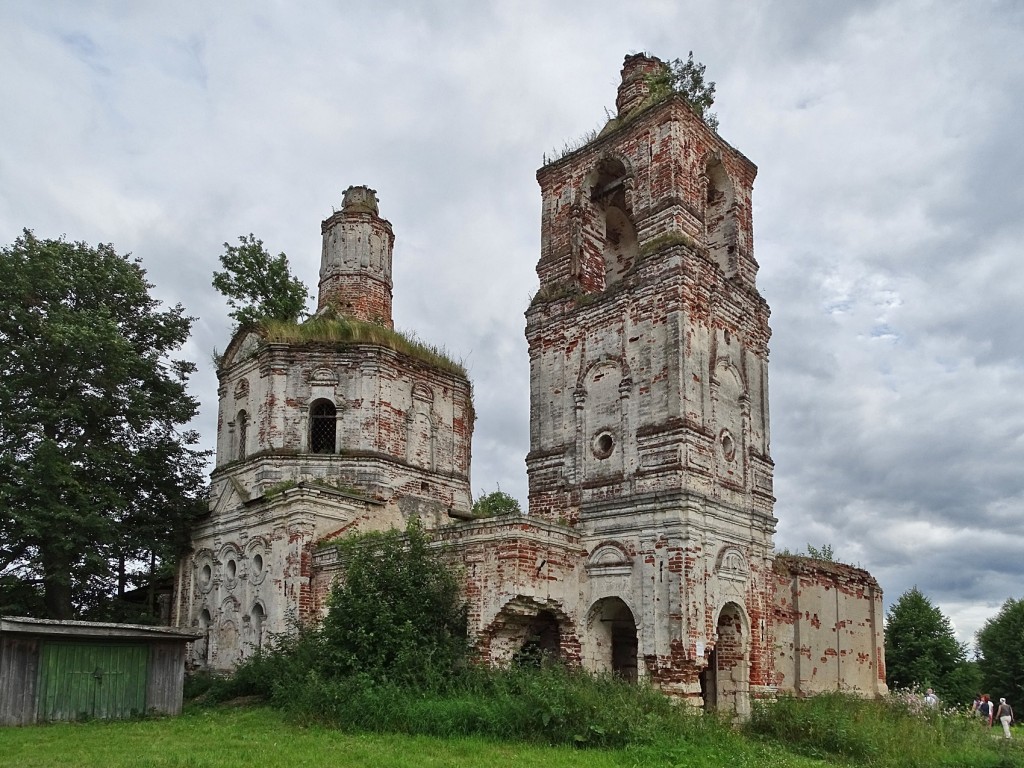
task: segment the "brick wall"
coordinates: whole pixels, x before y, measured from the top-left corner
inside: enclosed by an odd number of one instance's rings
[[[805,558],[779,557],[775,563],[773,606],[776,681],[779,690],[801,695],[840,689],[871,695],[885,693],[884,642],[882,590],[868,572],[845,564],[816,561]]]

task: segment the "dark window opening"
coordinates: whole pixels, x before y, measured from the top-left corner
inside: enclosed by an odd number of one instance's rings
[[[311,409],[310,440],[310,452],[315,453],[334,453],[336,449],[336,407],[330,400],[318,400],[313,405]]]
[[[513,664],[517,666],[534,667],[541,667],[555,662],[560,659],[561,651],[561,634],[556,617],[550,611],[541,611],[530,622],[523,644],[520,649],[513,657]]]
[[[248,415],[245,410],[240,410],[236,418],[237,426],[237,431],[238,441],[236,453],[236,458],[240,460],[245,458],[247,454],[247,429]]]

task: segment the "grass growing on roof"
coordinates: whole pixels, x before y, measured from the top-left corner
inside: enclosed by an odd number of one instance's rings
[[[379,324],[360,321],[352,318],[330,314],[323,314],[298,323],[268,319],[261,323],[261,334],[268,343],[347,345],[366,343],[385,347],[445,371],[468,378],[468,373],[462,362],[454,360],[443,348],[422,341],[414,334],[391,329]]]

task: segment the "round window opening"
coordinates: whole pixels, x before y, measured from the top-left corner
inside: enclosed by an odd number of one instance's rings
[[[236,576],[237,567],[234,559],[230,559],[227,563],[226,567],[227,573],[229,579],[234,579]]]
[[[604,459],[611,455],[614,448],[614,441],[612,435],[606,432],[598,435],[593,444],[593,451],[595,456],[600,459]]]
[[[735,460],[735,445],[731,435],[727,432],[723,432],[721,436],[721,442],[724,456],[726,460],[731,461]]]
[[[252,559],[252,565],[253,573],[256,577],[262,572],[263,568],[263,557],[259,554],[255,554]]]
[[[204,564],[201,568],[199,577],[200,585],[204,588],[210,584],[212,577],[212,570],[209,564]]]

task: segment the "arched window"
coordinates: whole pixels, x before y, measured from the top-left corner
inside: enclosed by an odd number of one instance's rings
[[[335,453],[336,447],[336,407],[330,400],[322,399],[314,402],[311,407],[310,414],[310,422],[309,445],[311,453]]]
[[[591,223],[584,227],[584,261],[587,254],[592,254],[594,266],[601,274],[594,286],[600,291],[619,281],[631,268],[637,259],[639,251],[635,227],[629,214],[626,199],[627,171],[620,159],[606,158],[601,160],[588,176],[584,187],[589,190]]]
[[[720,160],[713,158],[706,167],[707,185],[707,198],[705,204],[705,221],[706,243],[709,255],[717,262],[727,276],[735,275],[737,268],[736,240],[737,236],[736,216],[733,185]]]
[[[235,457],[240,460],[245,458],[247,454],[247,432],[248,414],[244,409],[238,412],[236,419],[237,445],[236,446]]]
[[[266,613],[261,604],[257,603],[253,607],[250,615],[251,619],[252,643],[255,650],[260,650],[262,646],[263,633],[266,617]]]

